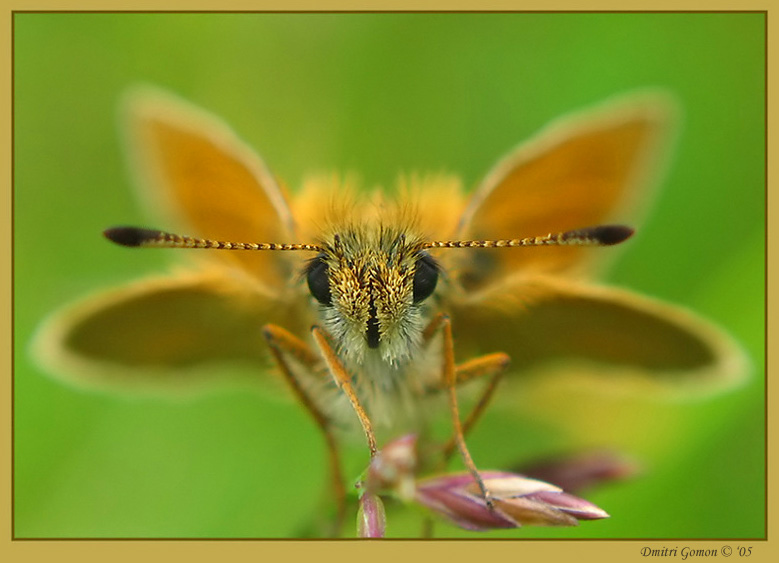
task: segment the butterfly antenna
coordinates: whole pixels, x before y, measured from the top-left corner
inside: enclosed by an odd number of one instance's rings
[[[103,234],[112,242],[129,247],[185,248],[201,248],[231,250],[299,250],[320,252],[325,249],[319,245],[305,244],[250,243],[228,242],[179,235],[152,229],[122,226],[106,229]]]
[[[602,225],[593,227],[548,234],[544,236],[515,239],[485,240],[437,241],[423,243],[421,248],[488,248],[511,247],[547,246],[571,245],[582,246],[608,246],[620,243],[629,238],[634,232],[633,228],[622,225]]]

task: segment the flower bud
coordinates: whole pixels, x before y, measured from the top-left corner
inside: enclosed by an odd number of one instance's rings
[[[365,483],[366,490],[370,492],[376,492],[384,490],[393,490],[398,497],[404,500],[413,500],[415,492],[415,473],[417,460],[416,445],[417,439],[415,435],[407,435],[387,443],[372,459],[366,474]]]
[[[472,530],[484,530],[498,528],[512,528],[526,525],[575,526],[579,520],[589,520],[609,517],[606,512],[585,500],[563,492],[560,488],[548,483],[516,474],[496,471],[479,472],[486,487],[493,497],[494,507],[490,509],[482,496],[478,485],[470,473],[447,474],[418,481],[415,501],[444,516],[461,528]]]
[[[357,520],[357,536],[363,538],[383,538],[385,533],[386,525],[386,517],[383,503],[378,495],[366,491],[360,498]]]

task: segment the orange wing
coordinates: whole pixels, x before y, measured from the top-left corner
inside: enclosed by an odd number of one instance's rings
[[[261,334],[261,327],[268,322],[283,323],[289,330],[302,331],[309,324],[305,311],[296,311],[286,303],[247,290],[246,285],[221,271],[205,274],[201,272],[145,279],[123,287],[93,296],[53,314],[38,331],[34,344],[36,355],[48,370],[77,385],[123,391],[186,394],[211,386],[237,383],[227,379],[231,373],[255,384],[268,379],[262,377],[270,363],[267,346]],[[224,369],[225,363],[248,367],[249,371]]]
[[[637,384],[657,388],[678,388],[693,383],[696,390],[732,385],[746,374],[746,360],[741,350],[724,332],[690,313],[628,292],[589,284],[586,280],[616,249],[579,246],[460,251],[447,305],[461,358],[477,353],[502,351],[511,355],[513,372],[525,374],[558,372],[580,379],[588,378],[613,389],[623,384],[635,389]],[[656,93],[644,93],[609,102],[596,109],[559,120],[498,164],[474,194],[461,218],[459,239],[520,238],[613,222],[635,225],[636,210],[645,202],[651,176],[656,173],[668,145],[673,107],[666,97]]]
[[[557,377],[556,383],[575,379],[578,385],[587,382],[604,390],[674,394],[700,393],[730,387],[744,379],[748,363],[740,347],[724,332],[691,312],[625,290],[568,282],[559,278],[518,276],[487,291],[476,293],[450,307],[458,354],[464,359],[478,353],[505,351],[511,358],[511,371],[525,377],[540,375]]]
[[[138,175],[138,183],[143,190],[144,202],[150,203],[153,211],[162,217],[163,225],[154,225],[169,231],[181,230],[186,234],[207,238],[239,242],[301,242],[295,240],[293,220],[287,203],[278,185],[258,155],[238,138],[221,120],[170,95],[149,89],[139,89],[127,96],[125,107],[125,123],[132,168]],[[285,256],[261,253],[229,253],[225,256],[209,254],[208,258],[229,261],[249,272],[261,283],[269,287],[277,287],[288,279],[290,272]]]
[[[661,157],[667,152],[673,105],[667,97],[657,93],[642,93],[607,103],[602,107],[558,120],[503,159],[486,177],[471,199],[460,221],[458,239],[514,239],[592,226],[615,221],[636,226],[636,211],[646,202],[650,176],[658,171]],[[585,269],[591,273],[596,263],[614,255],[613,251],[572,246],[553,249],[531,248],[516,252],[475,251],[472,263],[479,267],[462,266],[462,282],[470,287],[488,284],[519,270],[559,273]]]
[[[288,256],[274,251],[245,252],[181,250],[181,257],[204,260],[207,264],[188,273],[149,279],[93,296],[52,315],[37,335],[35,348],[46,367],[76,383],[96,387],[118,387],[123,391],[168,389],[178,393],[194,390],[201,383],[225,383],[225,369],[215,369],[214,362],[235,361],[254,366],[250,376],[256,381],[269,351],[259,331],[264,324],[275,322],[295,331],[304,331],[311,322],[300,292],[304,289],[293,282],[307,255]],[[240,242],[289,242],[294,240],[292,215],[278,186],[258,156],[247,147],[221,121],[167,94],[143,88],[130,94],[125,105],[126,130],[132,159],[145,199],[162,219],[158,227],[175,231],[183,224],[183,234]]]

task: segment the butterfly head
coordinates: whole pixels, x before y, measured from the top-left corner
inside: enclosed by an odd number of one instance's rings
[[[319,305],[324,326],[334,339],[345,358],[360,363],[367,354],[377,354],[383,361],[393,365],[401,364],[410,359],[420,343],[425,322],[424,306],[436,289],[440,268],[436,261],[425,251],[417,238],[399,229],[380,227],[373,230],[365,227],[342,230],[331,235],[323,246],[323,250],[306,265],[305,274],[309,290]]]

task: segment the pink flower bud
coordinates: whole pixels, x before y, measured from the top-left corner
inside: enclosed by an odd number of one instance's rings
[[[415,500],[430,509],[444,516],[461,528],[472,530],[519,527],[525,525],[573,526],[580,520],[589,520],[609,517],[606,512],[585,500],[563,492],[560,488],[545,482],[512,473],[493,471],[485,471],[480,473],[487,488],[493,496],[494,508],[490,510],[481,494],[477,484],[469,473],[447,474],[418,481]]]
[[[412,500],[415,492],[415,473],[417,461],[416,443],[417,439],[415,435],[407,435],[388,443],[374,456],[367,471],[365,482],[365,489],[370,492],[377,492],[383,490],[393,490],[402,500]]]
[[[360,497],[357,521],[357,536],[363,538],[383,538],[385,534],[386,524],[386,517],[383,503],[378,495],[367,492]]]

